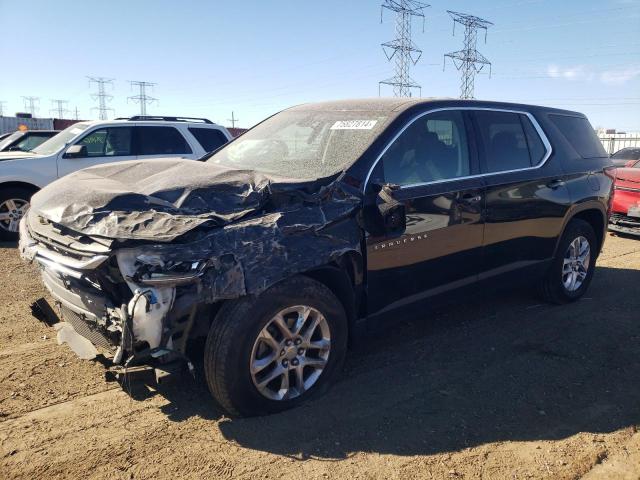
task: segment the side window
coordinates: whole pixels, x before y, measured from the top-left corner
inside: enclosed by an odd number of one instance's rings
[[[481,140],[484,148],[486,167],[486,172],[491,173],[532,167],[527,141],[519,114],[510,112],[490,111],[476,111],[475,116],[479,127]]]
[[[131,127],[118,127],[116,128],[107,128],[95,130],[80,140],[77,144],[87,146],[87,157],[112,156],[127,156],[131,155]]]
[[[88,157],[104,156],[104,150],[106,141],[107,133],[107,129],[100,129],[94,131],[90,133],[86,136],[81,139],[77,144],[86,146],[87,152]]]
[[[206,152],[211,152],[228,142],[227,138],[220,130],[213,128],[189,128],[190,134],[191,132]]]
[[[384,170],[385,181],[401,185],[405,185],[464,177],[470,175],[470,166],[468,146],[463,116],[460,111],[444,111],[426,115],[420,118],[407,127],[403,133],[396,139],[381,158]]]
[[[589,122],[586,118],[566,115],[550,114],[549,117],[556,126],[581,157],[586,158],[590,158],[607,157],[607,154]]]
[[[136,127],[137,137],[137,155],[160,155],[191,154],[192,150],[178,130],[173,127],[160,127],[147,126],[143,127]]]

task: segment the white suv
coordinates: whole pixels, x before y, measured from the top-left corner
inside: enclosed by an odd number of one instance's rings
[[[228,142],[232,138],[227,129],[208,120],[183,117],[163,117],[136,116],[110,121],[79,122],[69,127],[29,152],[0,152],[0,240],[16,240],[20,218],[28,207],[30,198],[35,192],[56,179],[77,170],[98,164],[145,158],[159,158],[174,157],[197,159]]]

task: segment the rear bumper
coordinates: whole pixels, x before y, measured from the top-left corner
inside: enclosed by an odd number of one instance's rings
[[[632,217],[617,213],[613,213],[610,217],[608,226],[609,230],[621,233],[640,237],[640,217]]]

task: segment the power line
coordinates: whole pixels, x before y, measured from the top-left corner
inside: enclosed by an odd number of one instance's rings
[[[147,112],[146,105],[154,102],[158,103],[158,99],[150,96],[146,94],[146,88],[155,86],[157,84],[153,83],[144,81],[130,81],[131,87],[137,86],[139,89],[139,93],[138,95],[127,97],[135,103],[140,103],[140,115],[146,116]]]
[[[55,118],[63,119],[65,113],[69,112],[69,110],[65,107],[68,102],[69,101],[57,99],[51,99],[51,100],[53,107],[53,108],[49,110],[58,116]]]
[[[411,31],[413,17],[422,17],[424,31],[425,16],[423,10],[431,6],[415,0],[385,0],[381,7],[381,24],[384,8],[396,13],[395,26],[396,36],[393,40],[381,44],[384,52],[389,61],[395,58],[395,73],[393,77],[379,82],[379,92],[381,85],[389,85],[393,87],[394,97],[410,97],[413,89],[419,89],[421,94],[421,86],[412,79],[409,72],[411,65],[415,65],[420,59],[422,52],[412,40]]]
[[[451,58],[457,69],[462,72],[460,98],[465,99],[474,99],[474,85],[475,75],[478,73],[488,64],[491,72],[491,62],[478,51],[476,47],[477,43],[477,32],[480,28],[485,30],[485,43],[487,28],[494,24],[487,20],[471,15],[456,12],[447,10],[454,22],[454,28],[453,32],[455,36],[455,26],[457,22],[465,27],[464,48],[461,50],[445,54],[445,65],[446,63],[446,57]]]
[[[234,112],[232,111],[231,119],[226,119],[231,122],[232,128],[235,128],[236,122],[240,121],[238,120],[240,119],[235,118]]]
[[[23,96],[22,98],[24,102],[24,108],[34,117],[36,116],[37,108],[38,110],[37,104],[39,103],[40,99],[39,97],[31,96]]]
[[[98,107],[94,107],[90,110],[98,110],[98,116],[100,120],[107,120],[109,111],[113,112],[114,110],[106,106],[108,102],[112,100],[113,96],[106,93],[105,86],[110,85],[113,89],[113,79],[101,77],[87,77],[89,80],[89,86],[93,83],[97,84],[98,89],[97,93],[91,95],[92,100],[98,100]]]

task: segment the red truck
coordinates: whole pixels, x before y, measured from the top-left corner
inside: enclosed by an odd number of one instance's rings
[[[614,189],[614,192],[609,223],[609,229],[616,232],[633,235],[640,237],[640,160],[629,160],[622,169],[618,167]]]

